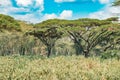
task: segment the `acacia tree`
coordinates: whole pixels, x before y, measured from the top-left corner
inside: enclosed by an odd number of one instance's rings
[[[108,49],[115,46],[116,44],[119,44],[120,45],[120,25],[119,24],[112,24],[112,26],[115,26],[113,28],[109,28],[110,30],[115,30],[115,32],[114,35],[108,38],[108,39],[104,42],[107,43],[107,44],[105,44],[107,46],[104,49],[105,52]],[[112,17],[105,20],[112,21],[114,22],[114,21],[119,21],[119,17]],[[112,6],[120,6],[120,0],[114,0],[113,4],[112,4]],[[109,43],[109,44],[108,44]]]
[[[89,26],[91,27],[87,29],[83,27],[84,28],[78,27],[74,27],[68,30],[68,32],[70,36],[77,48],[76,49],[77,55],[82,54],[84,54],[86,58],[87,57],[90,55],[90,51],[94,49],[95,49],[95,48],[98,44],[99,46],[102,45],[101,47],[104,49],[101,51],[105,51],[116,46],[116,45],[120,44],[120,25],[117,23],[109,23],[107,24],[100,24],[102,25],[98,24],[99,25],[95,24],[98,26]],[[110,18],[106,20],[103,21],[109,21],[107,20],[111,21],[115,20],[118,18],[113,19],[115,18]],[[91,21],[90,24],[92,24]],[[86,23],[85,26],[87,26]]]
[[[79,32],[72,31],[68,31],[68,32],[71,36],[73,41],[74,41],[75,45],[76,43],[78,47],[79,50],[80,48],[81,53],[86,57],[88,57],[90,55],[90,51],[93,49],[103,41],[107,39],[109,36],[113,34],[113,32],[111,31],[106,30],[108,29],[104,29],[98,30],[94,29],[92,30],[84,31],[80,30]]]
[[[110,34],[104,33],[107,31],[103,30],[100,31],[95,29],[98,27],[98,28],[102,25],[112,24],[111,23],[111,21],[107,20],[102,20],[94,19],[84,18],[82,19],[77,20],[77,22],[80,21],[78,22],[82,23],[77,26],[71,26],[66,29],[68,33],[69,34],[71,39],[73,40],[75,49],[76,51],[76,55],[83,54],[85,55],[85,57],[89,56],[89,52],[98,44],[103,40],[99,40],[101,39],[103,35],[107,35],[104,37],[108,37],[106,36]]]
[[[91,19],[87,18],[83,18],[81,19],[70,21],[69,21],[65,23],[63,23],[67,25],[63,25],[59,26],[64,29],[61,30],[66,34],[65,32],[67,32],[67,35],[70,36],[70,37],[73,41],[74,42],[74,46],[76,53],[76,55],[78,55],[82,54],[82,48],[80,44],[81,41],[82,43],[82,40],[78,38],[73,38],[73,37],[77,36],[73,34],[75,33],[76,35],[76,32],[83,31],[81,32],[85,31],[86,33],[86,31],[96,27],[98,27],[102,25],[110,24],[111,22],[112,21],[105,20]],[[84,30],[80,30],[83,28],[84,28]]]
[[[48,54],[47,52],[47,57],[49,57],[51,53],[54,46],[55,46],[55,42],[60,38],[61,38],[62,34],[62,32],[58,32],[56,28],[57,27],[54,27],[50,28],[45,30],[45,29],[41,31],[36,30],[36,31],[29,32],[28,34],[33,35],[42,41],[43,43],[47,48]]]

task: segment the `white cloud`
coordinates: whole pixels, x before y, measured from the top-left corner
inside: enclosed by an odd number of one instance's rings
[[[36,23],[40,22],[44,20],[57,18],[62,19],[70,19],[72,17],[73,13],[71,10],[64,10],[59,14],[58,15],[54,13],[50,14],[42,14],[42,12],[44,9],[44,0],[16,0],[16,4],[20,7],[16,7],[12,6],[11,0],[3,0],[0,2],[2,6],[0,6],[0,13],[9,15],[15,18],[15,19],[27,21],[31,22]],[[34,9],[35,8],[39,9],[35,11],[30,9]],[[21,13],[25,13],[26,14],[21,14]],[[6,3],[7,5],[4,4]]]
[[[107,4],[113,1],[114,0],[91,0],[94,2],[99,1],[99,3],[103,4]]]
[[[55,14],[53,13],[51,14],[46,14],[43,16],[43,20],[52,19],[59,17]]]
[[[24,15],[12,15],[17,19],[27,21],[34,23],[36,23],[44,21],[50,19],[56,19],[54,18],[61,19],[68,19],[72,18],[73,12],[70,10],[64,10],[58,15],[54,14],[56,13],[48,14],[39,14],[39,15],[35,13],[28,14]],[[38,11],[38,13],[39,13],[39,12]],[[37,16],[36,17],[36,15],[37,15]]]
[[[17,5],[22,6],[27,6],[32,4],[32,0],[16,0]]]
[[[44,1],[42,0],[16,0],[17,5],[20,6],[26,7],[30,5],[34,5],[33,4],[35,1],[35,6],[40,6],[44,4]]]
[[[0,6],[11,6],[12,5],[10,0],[1,0],[0,2]]]
[[[49,14],[45,14],[42,19],[43,20],[52,19],[56,18],[61,19],[68,19],[72,18],[73,12],[70,10],[63,10],[59,15],[53,14],[55,13]]]
[[[91,18],[105,19],[111,17],[117,16],[120,17],[120,7],[114,7],[106,6],[106,7],[99,11],[98,12],[90,13],[88,17]]]
[[[29,22],[33,23],[37,23],[41,20],[40,17],[36,17],[35,14],[35,13],[31,14],[21,15],[11,15],[17,19]],[[38,15],[41,16],[41,14]]]
[[[44,10],[44,1],[42,0],[15,0],[17,5],[18,6],[20,7],[14,7],[11,2],[13,1],[9,0],[1,0],[0,3],[1,7],[0,5],[0,10],[2,9],[4,11],[11,12],[15,12],[19,11],[24,12],[25,11],[26,13],[29,9],[30,12],[34,10],[30,10],[32,9],[35,9],[36,8],[42,11]],[[29,7],[29,5],[30,5],[30,6]],[[1,11],[0,12],[1,14]]]
[[[44,1],[42,0],[36,0],[36,4],[39,5],[43,5],[44,3]]]
[[[42,15],[41,10],[36,11],[38,12],[34,12],[22,15],[23,14],[19,15],[15,14],[11,15],[12,16],[16,19],[29,22],[33,23],[37,23],[42,21],[43,13]]]
[[[110,2],[112,0],[100,0],[98,1],[102,4],[106,4]]]
[[[16,0],[17,5],[21,7],[28,7],[29,9],[30,6],[34,7],[38,7],[42,9],[43,10],[44,9],[43,4],[44,6],[44,1],[42,0]]]
[[[70,10],[65,10],[60,14],[60,18],[63,19],[69,18],[72,17],[73,12]]]
[[[9,15],[15,17],[13,18],[27,21],[34,22],[34,23],[40,21],[41,14],[44,9],[44,0],[15,0],[18,7],[14,7],[12,4],[12,0],[1,0],[0,3],[0,15],[1,13],[4,14]],[[25,13],[26,14],[21,14],[21,13]]]
[[[55,2],[59,3],[66,2],[73,2],[77,0],[55,0]]]
[[[0,3],[0,13],[3,14],[7,14],[9,10],[10,9],[7,9],[12,7],[12,4],[10,0],[1,0]]]

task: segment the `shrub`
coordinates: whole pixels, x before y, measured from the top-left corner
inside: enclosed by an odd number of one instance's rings
[[[116,58],[119,60],[120,58],[120,51],[118,50],[109,50],[101,54],[101,58],[103,59]]]

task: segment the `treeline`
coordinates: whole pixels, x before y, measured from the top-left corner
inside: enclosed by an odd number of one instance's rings
[[[117,24],[118,19],[117,17],[113,17],[105,20],[92,19],[86,18],[75,20],[60,20],[58,19],[48,20],[41,23],[39,23],[34,26],[35,28],[35,30],[30,32],[28,32],[28,34],[33,35],[42,41],[44,45],[46,45],[48,53],[47,54],[48,58],[52,52],[51,52],[55,45],[56,41],[62,37],[66,37],[64,36],[71,37],[69,38],[73,41],[76,55],[84,55],[85,57],[89,57],[91,55],[91,51],[95,53],[95,55],[99,55],[98,54],[112,49],[119,50],[120,48],[119,43],[120,45],[120,26],[118,22]]]
[[[79,55],[84,55],[85,57],[94,56],[102,56],[106,57],[106,54],[110,56],[108,57],[116,56],[120,55],[119,53],[120,47],[120,24],[118,23],[118,19],[117,17],[114,17],[110,18],[103,20],[94,19],[84,18],[76,20],[65,20],[53,19],[45,21],[41,22],[43,23],[38,23],[33,25],[32,29],[26,30],[19,30],[20,31],[21,31],[21,34],[14,35],[17,37],[12,38],[13,34],[10,35],[12,36],[5,36],[2,34],[0,45],[0,52],[2,55],[6,55],[6,50],[7,52],[7,54],[19,54],[23,55],[30,54],[38,54],[47,55],[47,57],[50,57],[50,55],[70,55],[74,54]],[[11,20],[8,19],[3,19],[4,20],[6,20],[7,23],[0,23],[0,27],[1,25],[2,29],[5,29],[3,25],[2,27],[2,24],[6,24],[9,27],[8,23],[14,24],[14,22],[10,22]],[[17,20],[18,23],[15,28],[17,28],[18,30],[18,24],[20,29],[22,27],[24,29],[20,22],[18,21]],[[15,23],[16,25],[16,20],[14,20],[12,17],[11,19],[15,21]],[[12,50],[11,52],[8,50]],[[9,37],[10,39],[7,38]]]

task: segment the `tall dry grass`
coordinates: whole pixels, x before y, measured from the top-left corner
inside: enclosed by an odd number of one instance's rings
[[[120,61],[114,59],[102,60],[98,58],[86,58],[79,56],[80,57],[75,56],[71,56],[65,57],[61,56],[53,58],[43,58],[35,57],[35,56],[31,58],[26,56],[27,57],[19,56],[7,56],[5,57],[0,57],[0,80],[120,80]]]

